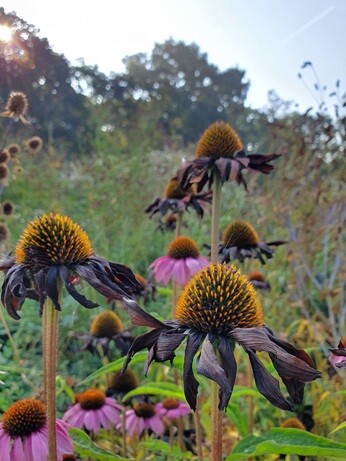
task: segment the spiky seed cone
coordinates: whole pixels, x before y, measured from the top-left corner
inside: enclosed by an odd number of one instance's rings
[[[279,425],[283,428],[294,428],[303,430],[307,430],[306,429],[304,425],[299,419],[295,418],[289,418],[285,420]]]
[[[148,419],[155,415],[155,410],[153,405],[149,403],[136,403],[136,404],[132,406],[137,416],[146,419]]]
[[[100,338],[104,337],[109,339],[123,331],[123,325],[118,315],[113,312],[114,311],[108,310],[103,311],[94,318],[90,326],[90,334],[96,338]]]
[[[5,163],[9,161],[11,157],[10,153],[9,153],[8,149],[1,149],[0,152],[0,163]]]
[[[205,157],[209,157],[216,160],[222,157],[229,158],[233,158],[236,153],[243,150],[243,145],[236,131],[228,124],[222,121],[212,123],[204,132],[197,143],[195,154],[196,158]]]
[[[2,205],[3,214],[8,216],[11,215],[12,215],[14,208],[13,203],[10,201],[5,201]]]
[[[72,221],[69,217],[51,213],[47,215],[45,214],[29,223],[24,231],[17,244],[15,251],[15,259],[16,263],[33,267],[44,267],[61,264],[70,265],[84,261],[91,256],[93,252],[88,236],[80,226]]]
[[[263,315],[258,296],[254,288],[248,281],[246,276],[241,274],[235,267],[224,264],[213,264],[196,273],[187,284],[178,300],[175,313],[176,318],[182,325],[209,333],[226,334],[235,328],[241,328],[258,327],[263,325]]]
[[[18,117],[23,116],[26,114],[28,107],[28,101],[26,95],[22,92],[12,92],[9,97],[6,106],[6,111],[10,114]]]
[[[177,178],[172,178],[167,184],[164,193],[164,197],[168,199],[181,199],[185,197],[188,193],[195,193],[196,191],[196,187],[195,185],[191,185],[186,191],[180,187],[179,180],[178,182]]]
[[[9,174],[9,170],[6,164],[4,163],[0,163],[0,180],[3,180],[7,178]]]
[[[199,254],[198,248],[195,242],[191,238],[183,236],[179,236],[172,241],[169,245],[167,251],[167,255],[175,259],[182,259],[190,257],[191,258],[198,258]]]
[[[78,402],[83,410],[96,410],[100,408],[104,405],[106,396],[102,391],[95,389],[88,389],[79,395],[78,400]]]
[[[223,245],[227,248],[235,246],[239,248],[246,248],[250,247],[255,246],[259,243],[259,237],[256,231],[252,225],[248,222],[243,220],[236,220],[229,224],[224,230],[222,239]]]
[[[26,140],[24,144],[25,146],[25,150],[30,154],[34,154],[38,153],[41,149],[43,144],[43,142],[41,138],[37,136],[35,136]]]
[[[10,154],[12,158],[17,156],[20,152],[20,146],[17,144],[12,144],[8,146],[7,149]]]
[[[2,419],[3,431],[11,437],[23,437],[28,436],[42,428],[46,422],[46,408],[40,401],[30,398],[20,400],[11,405],[5,412]]]
[[[139,380],[136,374],[131,370],[128,369],[124,372],[119,371],[113,373],[111,379],[110,383],[110,387],[117,392],[126,394],[139,386]]]

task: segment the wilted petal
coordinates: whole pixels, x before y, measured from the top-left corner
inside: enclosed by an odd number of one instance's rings
[[[144,349],[151,349],[157,340],[161,332],[161,329],[155,329],[147,333],[143,334],[137,337],[133,342],[128,352],[125,360],[123,365],[122,372],[124,372],[132,358],[136,353]]]
[[[230,389],[231,393],[232,393],[236,378],[237,370],[237,364],[234,355],[232,346],[229,340],[224,337],[220,337],[218,346],[218,350],[220,354],[220,359],[222,367],[225,371],[230,385]]]
[[[162,332],[158,339],[156,343],[156,349],[155,360],[162,362],[169,360],[172,362],[175,356],[175,351],[186,337],[185,333],[169,332]]]
[[[200,355],[197,361],[197,365],[196,369],[198,373],[212,380],[218,384],[220,388],[219,393],[219,409],[222,410],[226,407],[229,401],[231,394],[231,387],[230,382],[227,377],[225,370],[219,365],[217,358],[215,354],[213,346],[209,339],[209,334],[204,340],[202,346]]]
[[[83,295],[78,292],[75,288],[73,284],[70,279],[70,273],[66,266],[59,266],[59,272],[60,276],[63,281],[66,288],[69,294],[80,304],[84,307],[89,308],[93,308],[98,307],[98,304],[93,302],[89,300]]]
[[[184,391],[186,399],[192,409],[195,410],[196,408],[197,397],[198,387],[199,384],[194,375],[192,370],[192,366],[193,360],[204,338],[204,334],[197,332],[192,332],[187,338],[185,353],[183,375]]]
[[[146,326],[152,328],[157,328],[165,330],[171,328],[151,315],[143,310],[134,300],[127,298],[123,298],[123,305],[127,312],[130,318],[132,324],[139,326]]]
[[[254,352],[250,349],[246,348],[246,352],[248,353],[250,360],[257,389],[269,402],[281,409],[286,410],[292,411],[292,407],[290,403],[286,400],[282,393],[281,393],[278,380],[272,376],[270,374],[258,358]]]

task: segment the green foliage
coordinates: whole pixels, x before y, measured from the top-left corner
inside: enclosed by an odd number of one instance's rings
[[[112,454],[112,453],[102,449],[98,446],[94,444],[88,435],[84,431],[74,428],[70,428],[69,432],[73,441],[75,453],[80,456],[84,459],[91,459],[94,461],[125,461],[130,458],[125,458]]]
[[[227,457],[227,461],[234,461],[246,459],[256,456],[262,456],[274,454],[289,454],[309,456],[325,457],[329,459],[345,459],[346,455],[346,444],[335,442],[324,437],[319,436],[297,429],[290,429],[276,428],[260,436],[247,436],[240,442],[236,446],[233,450],[231,455]]]

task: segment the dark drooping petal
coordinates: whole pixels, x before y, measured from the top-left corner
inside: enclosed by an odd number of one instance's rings
[[[266,326],[262,328],[258,328],[234,329],[230,335],[247,350],[264,351],[268,353],[292,400],[296,404],[302,402],[304,387],[304,383],[309,382],[319,377],[320,373],[315,369],[311,359],[305,351],[299,350],[287,342],[275,337]],[[257,373],[259,369],[259,365],[257,365]]]
[[[236,378],[237,370],[237,364],[234,355],[232,346],[228,338],[221,336],[219,342],[218,346],[218,350],[220,355],[220,360],[222,368],[225,370],[228,381],[229,381],[230,391],[232,393],[234,386]]]
[[[212,380],[218,384],[220,388],[219,393],[219,409],[222,410],[227,406],[231,395],[232,389],[231,384],[228,378],[224,369],[220,365],[214,351],[214,347],[210,340],[211,335],[209,333],[204,340],[202,346],[200,355],[197,361],[197,365],[196,369],[198,373]]]
[[[18,265],[13,265],[6,273],[5,278],[2,286],[1,299],[7,311],[11,317],[17,320],[21,318],[20,317],[17,312],[20,310],[27,296],[28,286],[29,282],[26,278],[26,271],[23,267]]]
[[[57,283],[59,272],[58,266],[51,266],[46,273],[45,292],[46,290],[47,297],[49,297],[52,301],[56,309],[60,311],[61,307],[59,301],[59,295],[58,290]]]
[[[281,392],[279,385],[279,381],[270,374],[253,351],[249,348],[245,348],[245,349],[249,356],[257,389],[269,402],[281,409],[286,410],[292,411],[293,410],[291,405],[285,398]]]
[[[89,300],[83,295],[78,292],[75,288],[70,279],[70,273],[66,266],[59,266],[59,274],[69,294],[80,304],[84,307],[89,308],[94,308],[98,306],[98,304],[93,302]]]
[[[197,331],[193,331],[188,335],[186,344],[183,374],[184,392],[187,401],[192,409],[192,411],[196,409],[198,386],[199,384],[194,375],[192,368],[193,360],[205,336],[206,335]]]

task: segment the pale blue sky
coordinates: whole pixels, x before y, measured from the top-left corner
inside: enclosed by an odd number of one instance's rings
[[[274,88],[282,99],[297,101],[301,110],[315,104],[314,100],[297,76],[303,62],[308,60],[313,62],[321,80],[332,92],[336,80],[340,78],[342,88],[346,91],[346,0],[126,0],[63,0],[57,1],[45,0],[1,0],[6,11],[14,10],[22,18],[38,27],[41,35],[47,37],[56,52],[63,53],[71,61],[83,57],[88,65],[97,64],[102,72],[123,71],[122,58],[138,52],[151,52],[155,42],[162,42],[169,38],[198,43],[202,52],[207,52],[209,61],[223,70],[237,66],[246,71],[246,76],[251,82],[247,103],[255,107],[263,107],[267,102],[267,92]],[[306,78],[312,84],[311,72],[305,72]]]

